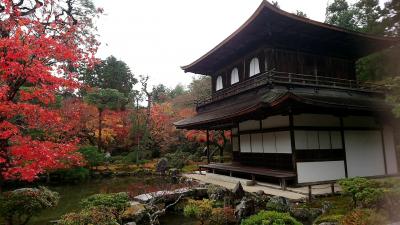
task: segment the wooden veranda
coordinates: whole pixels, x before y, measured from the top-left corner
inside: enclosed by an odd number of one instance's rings
[[[199,166],[200,171],[201,173],[202,169],[209,170],[213,172],[228,172],[232,177],[232,173],[246,175],[250,175],[253,181],[255,181],[255,176],[261,176],[269,178],[273,178],[279,180],[282,190],[286,190],[287,181],[294,180],[296,179],[296,173],[292,171],[277,170],[268,168],[260,167],[248,166],[237,163],[218,163],[214,164],[203,165]]]

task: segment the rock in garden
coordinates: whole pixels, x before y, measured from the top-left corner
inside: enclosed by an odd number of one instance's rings
[[[235,215],[239,222],[242,219],[251,215],[254,214],[255,209],[254,202],[252,199],[244,197],[241,201],[235,208]]]
[[[245,193],[245,192],[240,182],[239,181],[233,189],[232,192],[234,199],[242,199],[244,197]]]
[[[287,199],[283,197],[278,196],[274,196],[270,198],[266,206],[267,210],[273,211],[284,212],[288,212],[290,208],[290,204],[288,200],[289,199]]]
[[[325,202],[322,202],[322,213],[324,214],[328,212],[333,207],[331,202],[327,201],[323,201]]]
[[[270,198],[270,196],[266,194],[261,190],[254,193],[250,193],[250,196],[254,199],[255,205],[256,210],[261,210],[265,209],[265,207]]]
[[[223,200],[226,194],[230,192],[229,190],[223,187],[216,185],[209,185],[207,188],[207,193],[209,197],[209,199],[218,201],[219,200]]]
[[[316,218],[322,214],[322,210],[321,209],[313,208],[291,208],[290,211],[291,216],[302,222],[307,224],[311,224]]]
[[[169,168],[168,174],[169,176],[174,177],[178,177],[179,173],[180,175],[180,170],[176,168],[171,168],[170,170]]]
[[[156,168],[156,172],[163,174],[165,174],[166,170],[167,172],[168,166],[168,160],[165,158],[161,158],[157,163]]]
[[[208,189],[204,187],[196,187],[192,189],[192,195],[193,193],[192,197],[202,199],[202,198],[206,198],[207,197],[207,193]]]
[[[126,221],[135,221],[135,222],[139,221],[145,216],[146,212],[145,206],[142,204],[138,202],[131,202],[129,207],[124,211],[122,215],[122,219]]]
[[[256,193],[256,194],[261,196],[265,194],[263,190],[258,190]]]

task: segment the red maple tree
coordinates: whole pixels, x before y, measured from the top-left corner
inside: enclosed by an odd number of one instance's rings
[[[223,152],[227,144],[231,139],[231,131],[225,131],[219,130],[221,131],[215,130],[211,130],[213,131],[209,131],[209,144],[214,146],[218,148],[221,152]],[[207,133],[206,131],[198,130],[190,130],[186,132],[186,138],[192,141],[196,141],[202,143],[206,143],[207,141]]]
[[[72,128],[55,106],[56,94],[62,91],[74,91],[79,85],[76,81],[74,72],[78,66],[87,66],[95,62],[94,55],[98,45],[93,32],[93,21],[101,11],[90,4],[85,4],[81,1],[67,0],[0,0],[0,144],[0,180],[15,179],[33,181],[39,174],[51,169],[61,168],[82,163],[82,158],[77,152],[77,140],[68,131]]]

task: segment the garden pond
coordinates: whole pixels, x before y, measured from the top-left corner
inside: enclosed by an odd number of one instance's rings
[[[157,182],[160,180],[155,177],[116,177],[114,178],[93,179],[82,183],[76,184],[52,185],[48,185],[49,189],[58,192],[60,195],[60,200],[58,206],[44,211],[38,216],[33,218],[29,224],[34,225],[41,225],[50,224],[50,222],[58,219],[65,214],[71,212],[79,211],[80,207],[80,200],[94,194],[101,193],[112,193],[129,191],[135,189],[135,184],[140,185],[145,181],[146,183]],[[181,215],[171,214],[166,214],[160,221],[162,225],[192,225],[196,224],[195,219],[187,218]]]

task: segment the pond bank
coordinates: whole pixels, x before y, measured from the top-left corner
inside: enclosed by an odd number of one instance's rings
[[[52,221],[59,219],[63,215],[70,212],[76,212],[81,209],[79,204],[82,199],[94,194],[103,193],[112,193],[129,191],[135,189],[135,185],[140,185],[144,183],[150,184],[159,182],[159,177],[155,176],[148,176],[146,177],[121,177],[97,179],[93,179],[83,183],[75,184],[53,185],[48,186],[50,189],[59,193],[61,198],[57,207],[46,210],[36,217],[32,218],[32,221],[28,224],[35,225],[45,225]],[[182,225],[184,224],[174,222],[180,221],[180,217],[174,220],[174,215],[168,215],[167,219],[162,219],[164,225]],[[195,221],[192,224],[190,219],[186,220],[184,225],[194,225]]]

